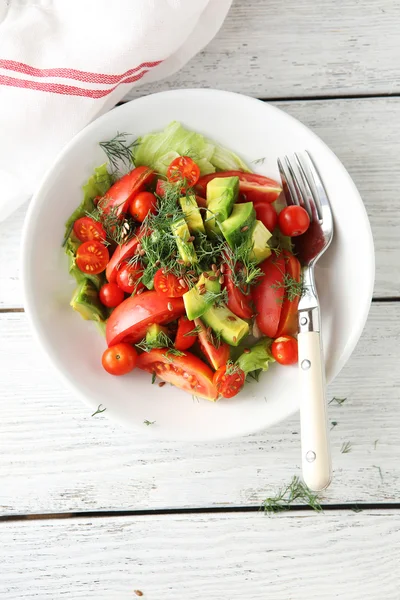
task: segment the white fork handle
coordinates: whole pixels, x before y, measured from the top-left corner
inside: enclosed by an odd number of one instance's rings
[[[329,486],[331,479],[331,460],[327,424],[327,413],[325,383],[325,371],[319,332],[310,331],[298,335],[299,364],[300,380],[300,411],[302,458],[302,470],[305,483],[312,491],[320,491]]]

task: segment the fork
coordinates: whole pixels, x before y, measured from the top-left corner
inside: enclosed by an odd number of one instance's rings
[[[288,205],[302,206],[307,212],[310,218],[310,227],[303,235],[292,238],[295,253],[304,267],[303,273],[304,293],[299,302],[298,309],[298,341],[300,392],[301,448],[303,480],[312,491],[320,491],[328,487],[331,481],[331,461],[327,420],[325,369],[322,348],[320,310],[314,275],[314,267],[317,261],[326,250],[331,242],[333,235],[333,221],[331,208],[325,188],[314,163],[308,152],[294,154],[294,161],[285,156],[277,161],[281,176],[285,198]]]

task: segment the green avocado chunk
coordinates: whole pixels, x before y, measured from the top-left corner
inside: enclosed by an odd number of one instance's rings
[[[198,262],[196,252],[192,241],[189,241],[191,235],[187,223],[183,217],[176,221],[171,224],[171,229],[174,235],[175,239],[181,259],[184,261],[185,265],[191,265]]]
[[[162,326],[158,324],[153,324],[148,327],[146,334],[146,343],[150,345],[156,345],[159,341],[162,348],[161,340],[163,336],[162,334],[167,335],[167,328]]]
[[[238,346],[243,338],[249,333],[249,326],[247,322],[238,317],[223,304],[219,306],[213,306],[203,314],[202,318],[205,323],[213,329],[216,333],[220,335],[223,340],[232,346]]]
[[[272,340],[266,337],[261,339],[245,353],[239,356],[236,363],[246,374],[252,371],[261,369],[264,371],[268,370],[270,362],[276,362],[271,353],[271,348]]]
[[[220,228],[229,245],[234,248],[242,244],[245,238],[251,239],[250,238],[255,221],[255,211],[252,202],[247,202],[249,203],[237,204],[234,206],[230,217],[220,224]]]
[[[271,250],[268,245],[268,241],[272,235],[269,231],[261,221],[257,220],[253,228],[250,242],[252,247],[252,251],[249,258],[257,263],[261,262],[270,256]]]
[[[203,221],[194,195],[188,195],[180,198],[179,202],[185,217],[186,222],[190,232],[195,235],[198,233],[206,233]]]
[[[200,317],[212,306],[215,301],[214,295],[220,293],[221,286],[213,271],[206,272],[209,276],[208,278],[204,277],[204,274],[201,275],[196,285],[183,295],[186,313],[189,320],[193,320],[196,318]],[[205,286],[206,293],[202,294],[199,291],[202,286]],[[212,292],[212,298],[207,297],[207,292]],[[211,276],[214,279],[210,279]]]
[[[86,277],[78,286],[75,291],[71,300],[70,304],[74,310],[80,313],[85,320],[102,321],[106,320],[108,315],[106,308],[99,300],[97,291],[90,281]]]
[[[232,177],[216,178],[208,182],[206,191],[207,197],[207,210],[205,223],[207,232],[210,237],[216,237],[220,232],[220,228],[218,224],[222,223],[228,218],[232,211],[233,206],[238,197],[239,187],[239,179],[236,175]]]

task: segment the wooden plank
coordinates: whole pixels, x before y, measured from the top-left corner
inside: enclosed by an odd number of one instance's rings
[[[143,434],[133,433],[111,423],[104,415],[90,416],[91,411],[63,389],[33,342],[23,313],[0,314],[0,395],[2,402],[0,425],[0,514],[18,514],[125,509],[149,509],[258,505],[277,488],[288,483],[294,474],[300,474],[298,415],[263,433],[224,443],[190,444],[152,441],[146,437],[147,428],[143,424]],[[329,420],[338,424],[331,431],[334,471],[333,484],[324,495],[324,503],[398,502],[400,495],[400,447],[398,441],[400,426],[400,372],[398,367],[400,358],[400,303],[374,303],[365,332],[352,358],[329,390],[329,396],[348,397],[342,406],[334,402],[329,405]],[[341,448],[346,441],[352,444],[351,452],[342,455]]]
[[[342,0],[339,7],[335,0],[319,0],[317,4],[312,0],[287,0],[283,3],[276,0],[249,0],[245,2],[234,0],[232,7],[220,31],[211,43],[179,72],[160,83],[136,87],[127,97],[131,98],[156,91],[184,87],[211,87],[230,90],[263,98],[281,98],[359,94],[396,93],[400,92],[400,73],[398,37],[398,25],[400,18],[400,3],[396,0]]]
[[[400,173],[395,167],[400,153],[400,99],[367,99],[365,100],[351,100],[277,103],[277,105],[309,126],[333,149],[345,165],[355,181],[364,200],[371,222],[375,241],[376,255],[376,274],[375,297],[391,297],[399,295],[399,280],[398,259],[400,252]],[[19,265],[21,232],[26,208],[22,208],[5,222],[0,224],[0,308],[22,307],[22,297],[19,278]]]
[[[349,600],[399,599],[400,511],[385,511],[310,513],[287,513],[269,518],[259,513],[204,515],[177,515],[36,521],[1,523],[2,560],[0,597],[8,600],[72,598],[90,600],[132,600],[137,597],[135,590],[142,592],[144,599],[183,600],[201,600],[208,598],[223,600],[313,600],[341,598]]]

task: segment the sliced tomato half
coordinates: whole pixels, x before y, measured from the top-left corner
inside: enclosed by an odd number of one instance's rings
[[[285,289],[284,286],[284,280],[286,268],[285,263],[285,258],[282,253],[278,257],[273,254],[258,266],[264,274],[260,279],[258,284],[252,290],[252,297],[257,312],[256,321],[258,328],[268,337],[274,338],[277,332],[281,315]]]
[[[235,315],[243,319],[249,319],[252,317],[254,312],[251,306],[251,294],[244,294],[234,282],[231,275],[231,269],[226,269],[224,279],[224,284],[228,294],[228,299],[227,306]]]
[[[121,342],[135,343],[142,339],[146,333],[147,327],[151,324],[166,324],[176,319],[184,314],[185,310],[182,298],[169,298],[161,296],[154,291],[149,291],[128,298],[116,307],[107,321],[106,334],[107,346],[111,346]]]
[[[187,292],[189,288],[185,281],[179,278],[172,273],[166,273],[163,269],[159,269],[156,273],[154,279],[154,287],[158,294],[168,297],[181,297]]]
[[[190,348],[195,342],[197,338],[197,333],[192,333],[195,329],[195,323],[187,318],[186,316],[181,316],[178,322],[178,326],[174,344],[176,349],[180,351],[184,351]]]
[[[136,194],[144,189],[146,185],[151,183],[155,175],[153,170],[146,166],[135,167],[130,173],[125,175],[115,183],[111,187],[106,193],[101,202],[102,211],[107,214],[114,208],[118,215],[128,212],[129,206],[132,199]]]
[[[298,306],[300,298],[300,294],[291,299],[285,294],[282,307],[279,324],[275,337],[288,336],[292,336],[297,333],[298,327]],[[301,266],[299,261],[293,254],[286,250],[282,250],[285,261],[286,275],[295,282],[299,283],[301,279]]]
[[[193,395],[199,396],[213,401],[217,400],[218,394],[212,380],[213,376],[212,370],[202,360],[187,351],[183,356],[175,356],[167,351],[169,349],[154,349],[149,352],[142,353],[138,358],[137,367],[143,370],[156,375],[164,381],[171,383],[177,387],[186,391]]]
[[[94,240],[82,243],[78,248],[76,255],[76,266],[83,272],[92,275],[99,274],[105,270],[109,259],[109,253],[107,248],[101,242]]]
[[[216,173],[209,174],[200,178],[196,185],[196,189],[199,194],[204,197],[206,196],[206,189],[208,182],[217,177],[228,177],[235,176],[239,177],[239,183],[240,201],[247,202],[264,202],[271,203],[275,201],[281,193],[282,189],[279,183],[274,180],[264,176],[252,173],[247,173],[239,171],[224,171]]]
[[[209,331],[203,323],[198,317],[194,322],[198,330],[198,337],[201,350],[208,361],[215,370],[226,364],[230,357],[230,346],[225,342],[220,341],[218,345],[215,344]]]
[[[121,245],[117,247],[112,256],[107,266],[106,272],[106,276],[107,280],[111,283],[116,281],[117,277],[118,270],[124,261],[130,258],[135,254],[137,247],[140,242],[140,239],[144,236],[144,232],[141,230],[136,230],[139,232],[133,238],[126,243]]]

